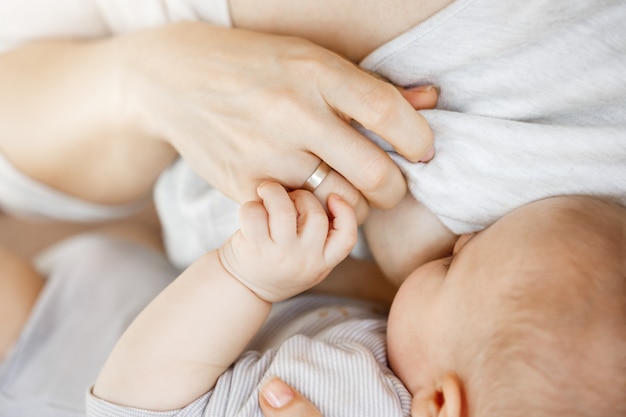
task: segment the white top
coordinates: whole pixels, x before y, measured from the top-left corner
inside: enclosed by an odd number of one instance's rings
[[[92,203],[79,199],[36,181],[17,170],[4,156],[0,150],[0,210],[17,217],[40,218],[48,218],[71,221],[98,221],[127,216],[146,206],[147,201],[141,201],[125,205],[107,205]]]
[[[182,409],[155,413],[151,411],[121,407],[98,399],[91,395],[87,396],[87,416],[92,417],[202,417],[217,416],[240,417],[264,417],[258,404],[259,387],[269,376],[278,376],[315,403],[324,417],[410,417],[411,395],[387,366],[385,310],[375,304],[338,297],[304,295],[274,305],[271,315],[236,363],[220,377],[214,389]]]
[[[363,60],[362,66],[379,73],[399,85],[407,86],[432,83],[442,88],[436,111],[423,111],[435,134],[436,157],[427,164],[412,164],[392,152],[392,156],[407,177],[411,193],[439,217],[449,229],[458,234],[481,230],[514,208],[536,200],[553,196],[579,194],[610,197],[626,205],[626,24],[626,2],[622,0],[583,0],[557,1],[531,0],[520,2],[493,0],[458,0],[441,12],[375,51]],[[371,134],[386,150],[389,146]]]
[[[33,40],[56,37],[95,38],[107,36],[184,20],[200,20],[223,26],[231,26],[231,22],[227,0],[56,0],[52,2],[45,0],[1,0],[0,5],[0,53]]]

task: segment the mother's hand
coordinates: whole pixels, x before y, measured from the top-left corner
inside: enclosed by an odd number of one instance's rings
[[[436,101],[436,91],[400,90],[360,69],[340,56],[302,39],[217,27],[201,23],[185,22],[120,37],[120,44],[124,65],[121,76],[125,107],[133,119],[139,121],[143,130],[157,135],[173,145],[199,175],[239,203],[256,198],[256,186],[269,178],[289,188],[300,188],[322,160],[334,168],[314,194],[323,202],[331,192],[339,194],[354,207],[360,220],[364,219],[369,203],[386,209],[393,206],[405,195],[406,185],[400,171],[387,155],[350,125],[352,119],[383,137],[401,154],[413,162],[432,158],[432,133],[426,122],[412,107],[432,107]]]
[[[277,378],[271,378],[261,389],[259,399],[259,403],[265,417],[322,417],[321,412],[309,401],[296,391],[281,380]]]

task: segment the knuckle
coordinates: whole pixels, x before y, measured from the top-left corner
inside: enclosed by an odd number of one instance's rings
[[[391,85],[382,84],[379,88],[374,89],[365,94],[363,98],[363,103],[370,115],[368,122],[371,126],[382,127],[388,126],[392,124],[398,112],[398,106],[399,92]]]
[[[328,216],[324,210],[317,211],[311,211],[307,213],[307,221],[315,227],[313,228],[320,230],[324,230],[328,229],[329,223]]]
[[[308,80],[317,78],[326,71],[336,65],[338,61],[333,53],[308,41],[298,42],[299,48],[294,49],[295,53],[292,57],[291,63],[294,74],[298,74],[303,78]]]
[[[359,225],[363,224],[368,216],[370,211],[370,207],[368,203],[364,200],[363,203],[358,206],[355,212],[357,224]]]
[[[294,222],[297,217],[297,215],[293,207],[293,206],[282,205],[279,207],[275,208],[273,215],[278,218],[285,222]]]
[[[265,216],[265,210],[262,205],[258,202],[254,201],[250,201],[242,205],[239,210],[239,217],[241,221],[245,222],[254,220]]]
[[[426,129],[423,135],[423,139],[425,146],[424,146],[426,150],[430,148],[430,147],[434,145],[434,135],[433,131],[429,128],[427,129]]]
[[[339,194],[345,202],[356,210],[361,208],[361,206],[366,205],[366,201],[362,194],[358,190],[351,186],[346,192]]]
[[[289,130],[294,126],[301,125],[311,118],[311,104],[299,87],[290,83],[286,83],[283,85],[276,85],[266,91],[265,99],[263,107],[265,108],[262,115],[262,119],[259,119],[259,124],[266,126],[278,126],[282,129]],[[285,122],[289,119],[289,123]]]
[[[390,178],[392,178],[398,168],[391,162],[385,154],[372,156],[368,162],[364,163],[362,171],[364,187],[363,191],[367,193],[380,190],[387,186]]]

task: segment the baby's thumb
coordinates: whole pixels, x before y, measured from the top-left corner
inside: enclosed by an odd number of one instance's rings
[[[259,398],[260,405],[265,417],[322,417],[320,411],[309,401],[277,377],[273,377],[261,387]]]

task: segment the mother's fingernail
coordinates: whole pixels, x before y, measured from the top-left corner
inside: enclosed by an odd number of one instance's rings
[[[434,146],[431,146],[420,160],[420,162],[427,162],[433,159],[433,158],[435,154],[435,150]]]
[[[435,87],[432,85],[423,85],[414,87],[408,89],[408,91],[419,93],[426,93],[432,90]]]
[[[281,408],[288,404],[293,399],[295,395],[291,388],[281,380],[277,378],[273,378],[262,387],[262,395],[272,408]]]
[[[438,86],[427,84],[429,85],[422,85],[416,86],[409,88],[406,89],[407,92],[422,94],[430,93],[431,91],[436,92],[438,96],[440,93],[440,89]]]

